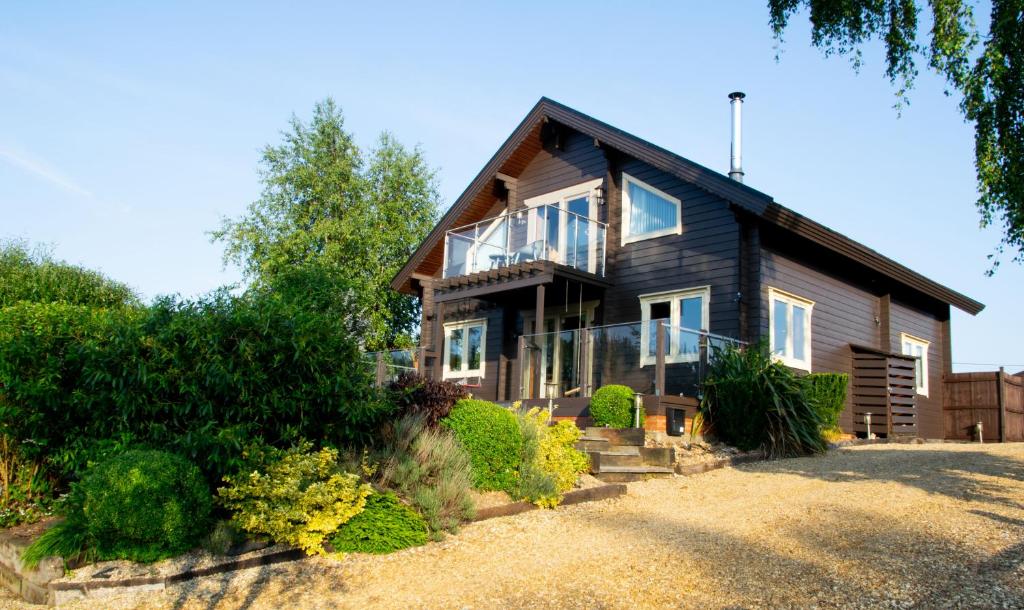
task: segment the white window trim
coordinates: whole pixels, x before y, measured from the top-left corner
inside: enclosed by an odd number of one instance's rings
[[[672,235],[682,235],[682,205],[681,200],[624,172],[622,172],[622,207],[620,231],[621,237],[621,245]],[[628,186],[631,182],[642,188],[650,191],[676,205],[676,227],[638,235],[628,235],[632,208]]]
[[[656,356],[651,356],[646,353],[650,338],[650,305],[670,301],[670,317],[668,325],[672,327],[681,327],[681,314],[679,304],[680,299],[702,296],[701,328],[696,330],[707,332],[709,327],[710,298],[711,294],[710,285],[639,295],[641,310],[641,367],[648,366],[656,364]],[[666,364],[698,361],[699,354],[679,354],[678,338],[674,333],[670,333],[670,344],[665,355]]]
[[[567,211],[568,202],[580,197],[588,197],[588,211],[587,218],[596,220],[598,215],[598,191],[603,184],[604,179],[600,178],[536,196],[524,199],[524,205],[528,208],[550,205],[556,206],[560,210]],[[529,235],[535,235],[537,231],[536,223],[537,219],[536,214],[530,214],[527,219],[528,223],[527,231]],[[566,243],[567,222],[559,221],[559,246]],[[590,247],[588,257],[588,268],[592,269],[596,267],[597,247]],[[558,249],[558,263],[566,264],[565,258],[566,253]],[[597,239],[595,234],[591,239]]]
[[[812,372],[812,321],[814,302],[802,297],[769,286],[768,292],[769,334],[769,348],[773,358],[792,368],[803,370],[808,372]],[[774,354],[775,337],[774,312],[774,304],[776,300],[784,302],[791,307],[797,305],[804,307],[807,313],[804,323],[804,353],[806,357],[803,361],[788,355],[795,352],[793,344],[794,333],[792,326],[793,318],[790,314],[787,319],[787,342],[784,355]]]
[[[443,379],[476,377],[483,378],[486,367],[487,318],[468,320],[444,323]],[[463,366],[468,366],[468,342],[469,328],[475,326],[481,326],[480,369],[462,369],[454,371],[450,370],[450,331],[460,328],[464,329],[465,347],[463,358]]]
[[[923,396],[928,397],[929,393],[929,383],[928,350],[929,352],[930,342],[907,333],[901,333],[900,350],[904,355],[914,357],[903,352],[903,344],[906,342],[922,347],[922,383],[918,385],[915,378],[915,382],[916,393]],[[916,368],[915,370],[915,376],[916,378]]]

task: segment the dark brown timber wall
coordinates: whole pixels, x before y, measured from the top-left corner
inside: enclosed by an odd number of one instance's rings
[[[866,290],[850,284],[823,270],[812,268],[774,250],[763,250],[761,257],[761,304],[759,322],[761,336],[767,338],[769,334],[770,308],[768,289],[775,288],[814,302],[811,319],[811,340],[812,372],[841,372],[851,376],[845,409],[840,418],[840,427],[845,431],[851,431],[853,422],[850,406],[853,386],[853,363],[850,343],[876,347],[879,342],[879,326],[875,321],[878,304],[878,298]]]
[[[974,429],[975,423],[982,422],[984,440],[1024,441],[1024,377],[1005,374],[1001,372],[952,373],[943,376],[942,397],[945,428],[945,438],[953,440],[976,440]]]

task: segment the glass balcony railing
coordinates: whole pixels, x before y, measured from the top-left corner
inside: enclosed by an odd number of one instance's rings
[[[589,397],[597,388],[611,384],[625,385],[640,393],[700,397],[706,372],[716,356],[729,345],[740,347],[745,344],[738,340],[703,331],[671,326],[665,321],[652,321],[646,324],[639,322],[601,326],[548,333],[524,335],[519,356],[522,366],[521,396],[529,398]]]
[[[550,261],[604,277],[607,225],[553,205],[543,205],[505,214],[446,232],[443,279],[503,268],[532,261]]]

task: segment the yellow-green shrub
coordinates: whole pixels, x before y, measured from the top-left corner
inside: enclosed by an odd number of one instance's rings
[[[311,554],[325,554],[323,543],[330,534],[363,510],[366,499],[373,491],[369,484],[361,484],[358,475],[345,473],[338,467],[338,450],[327,448],[312,453],[307,445],[286,451],[281,459],[264,468],[265,472],[256,471],[223,478],[229,485],[218,489],[220,502],[233,512],[232,521],[245,531],[265,535],[277,542],[296,546]]]
[[[538,505],[545,507],[554,507],[560,503],[563,494],[573,488],[581,474],[589,469],[589,456],[573,447],[582,434],[576,425],[568,421],[561,421],[552,426],[548,426],[549,414],[545,411],[534,407],[524,414],[521,420],[526,438],[536,437],[537,446],[532,457],[532,464],[524,464],[522,476],[529,470],[538,471],[553,483],[553,490],[548,486],[532,486],[538,489],[549,488],[527,499]],[[527,429],[533,429],[528,434]]]

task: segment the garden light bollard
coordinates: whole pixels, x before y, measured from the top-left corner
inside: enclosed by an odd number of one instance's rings
[[[871,431],[871,415],[873,415],[869,412],[864,414],[864,419],[866,427],[867,439],[873,439],[874,437]]]
[[[975,425],[976,434],[979,444],[983,444],[983,423],[979,420]]]
[[[635,393],[634,396],[635,399],[634,404],[634,428],[640,428],[640,414],[642,407],[642,399],[643,395],[640,393]]]

